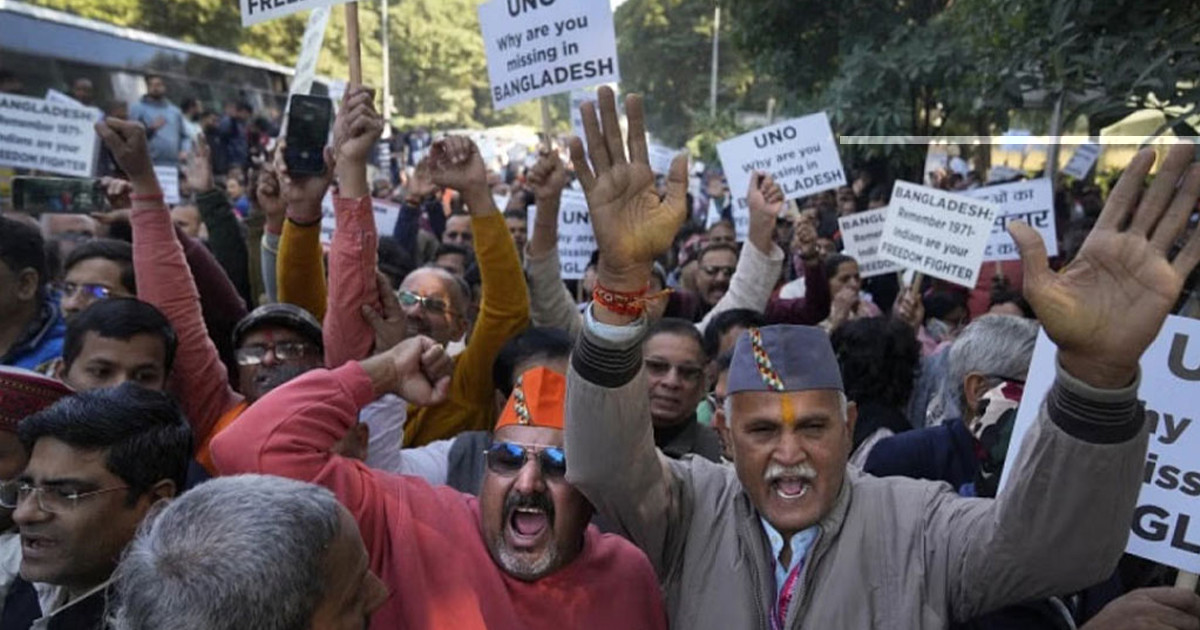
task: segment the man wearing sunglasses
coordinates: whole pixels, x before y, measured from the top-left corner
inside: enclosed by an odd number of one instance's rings
[[[420,478],[384,473],[332,452],[336,442],[356,425],[360,410],[384,393],[393,393],[417,405],[435,404],[445,397],[453,364],[440,345],[426,337],[414,337],[379,355],[332,370],[317,370],[286,384],[245,412],[243,419],[215,438],[212,451],[219,469],[226,474],[258,473],[278,475],[327,486],[354,515],[370,556],[370,567],[392,592],[373,619],[372,628],[526,628],[554,630],[569,628],[665,628],[665,617],[653,573],[644,556],[628,542],[588,527],[592,507],[567,480],[562,428],[566,378],[542,366],[524,373],[518,380],[496,427],[492,444],[475,455],[488,466],[478,499],[445,486],[433,487]]]
[[[1015,603],[1076,591],[1109,577],[1129,538],[1147,451],[1146,413],[1138,401],[1139,360],[1164,323],[1200,257],[1200,234],[1192,234],[1174,258],[1166,255],[1183,233],[1200,191],[1200,170],[1189,142],[1172,147],[1148,191],[1141,190],[1156,157],[1152,149],[1140,152],[1125,171],[1078,257],[1057,274],[1049,269],[1045,245],[1034,229],[1021,222],[1008,223],[1024,264],[1025,293],[1057,350],[1057,373],[1017,456],[1007,464],[1017,473],[995,501],[959,497],[946,483],[867,476],[848,464],[856,410],[845,398],[836,358],[826,334],[810,326],[772,326],[744,332],[735,347],[725,399],[735,469],[698,459],[668,460],[655,451],[638,342],[646,326],[643,314],[622,304],[593,305],[571,361],[566,435],[568,478],[652,560],[669,603],[672,623],[681,628],[944,628]],[[611,89],[599,89],[603,135],[591,102],[582,107],[591,161],[573,138],[571,155],[584,188],[602,261],[597,282],[611,292],[629,295],[645,288],[654,259],[667,249],[685,213],[686,175],[684,155],[673,161],[665,199],[653,191],[640,97],[627,96],[628,158]]]

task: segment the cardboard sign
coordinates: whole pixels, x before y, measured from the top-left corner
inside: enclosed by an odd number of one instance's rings
[[[301,49],[297,62],[288,95],[298,94],[309,95],[314,80],[318,61],[331,11],[328,7],[317,7],[310,13],[303,37]]]
[[[377,199],[372,199],[372,205],[377,233],[380,237],[393,235],[400,214],[400,204]],[[327,245],[331,243],[336,226],[336,220],[332,192],[327,192],[322,201],[322,216],[320,240],[322,244]]]
[[[1193,573],[1200,572],[1200,418],[1195,402],[1200,399],[1200,321],[1171,315],[1141,360],[1142,376],[1138,396],[1145,403],[1147,419],[1145,430],[1150,433],[1149,450],[1126,552]],[[1056,346],[1042,331],[1037,341],[1009,447],[1007,462],[1015,462],[1018,450],[1056,376]],[[999,487],[1002,493],[1013,474],[1021,474],[1006,464]]]
[[[896,272],[902,269],[895,263],[881,257],[879,251],[887,216],[887,208],[880,208],[838,218],[845,254],[853,257],[857,261],[861,277],[868,278]]]
[[[181,200],[179,184],[179,167],[171,165],[155,165],[153,168],[160,187],[163,191],[165,203],[169,205],[179,204]]]
[[[597,87],[576,89],[570,91],[570,114],[573,134],[581,139],[586,153],[588,142],[583,124],[582,114],[580,108],[585,102],[592,102],[596,108],[597,116],[599,118],[599,110],[597,100]],[[618,86],[614,83],[607,84],[613,91],[618,110],[618,115],[623,118],[623,102],[620,97]]]
[[[86,106],[75,99],[63,93],[53,89],[48,89],[45,95],[45,100],[52,103],[71,105],[91,110],[93,113],[94,121],[100,121],[105,117],[104,113],[100,108]]]
[[[243,27],[249,26],[302,11],[332,6],[344,3],[348,0],[239,0]]]
[[[479,6],[478,12],[486,52],[493,107],[499,110],[536,98],[609,82],[620,82],[611,6],[607,3],[590,0],[492,0]]]
[[[671,162],[680,151],[655,144],[648,144],[648,156],[651,169],[655,174],[666,175],[669,173]]]
[[[738,241],[746,240],[749,223],[749,209],[746,199],[753,171],[757,170],[769,173],[781,187],[786,199],[794,199],[846,185],[846,179],[827,115],[823,112],[782,122],[721,142],[717,148],[733,200],[732,212]]]
[[[1078,145],[1069,162],[1061,170],[1062,173],[1076,179],[1081,179],[1085,178],[1097,161],[1102,149],[1097,143],[1090,142],[1084,144]]]
[[[974,288],[993,224],[1000,211],[997,204],[897,180],[893,189],[882,241],[879,247],[882,257],[900,266],[970,288]]]
[[[595,238],[591,226],[585,194],[568,189],[563,192],[560,207],[558,223],[558,248],[560,259],[560,272],[563,280],[581,279],[593,252],[597,249]],[[531,205],[528,210],[527,221],[527,232],[529,240],[533,238],[535,227],[536,206]]]
[[[90,108],[62,103],[57,103],[0,92],[0,166],[35,170],[75,177],[91,177],[95,160],[97,136],[93,127],[95,112]]]
[[[1019,251],[1007,230],[1008,221],[1021,220],[1035,228],[1041,235],[1050,257],[1058,256],[1058,247],[1054,209],[1053,185],[1047,177],[963,191],[966,196],[992,202],[999,206],[1000,212],[992,226],[990,238],[984,256],[984,261],[997,261],[1020,260]]]

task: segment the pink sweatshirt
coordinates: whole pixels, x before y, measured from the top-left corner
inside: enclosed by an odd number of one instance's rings
[[[392,595],[372,619],[372,629],[443,629],[666,629],[666,618],[655,574],[643,553],[626,540],[588,528],[582,552],[571,564],[536,582],[523,582],[504,573],[494,562],[482,537],[477,499],[445,487],[432,487],[419,478],[393,475],[372,469],[360,462],[330,453],[330,448],[356,421],[359,409],[375,399],[369,377],[356,361],[335,370],[314,370],[277,389],[249,408],[240,420],[213,440],[213,458],[223,474],[256,473],[273,474],[318,484],[332,490],[355,517],[370,556],[371,569],[389,586]]]

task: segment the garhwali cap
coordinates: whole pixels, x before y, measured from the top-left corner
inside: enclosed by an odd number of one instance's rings
[[[0,430],[16,433],[19,421],[50,406],[61,398],[73,393],[69,387],[57,380],[26,370],[9,367],[0,367]]]
[[[751,328],[741,334],[735,347],[729,372],[727,394],[749,391],[789,392],[828,389],[844,391],[840,370],[828,334],[816,327],[793,325],[774,325],[758,328]]]
[[[514,425],[552,428],[560,430],[564,429],[566,377],[545,367],[535,367],[519,376],[505,407],[495,427],[497,430],[505,426]]]

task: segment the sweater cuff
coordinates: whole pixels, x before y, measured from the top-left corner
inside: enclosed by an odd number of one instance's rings
[[[1046,397],[1047,412],[1052,421],[1067,434],[1084,441],[1097,444],[1115,444],[1131,440],[1143,430],[1145,420],[1144,405],[1136,398],[1141,376],[1140,370],[1133,383],[1126,387],[1112,390],[1094,388],[1068,373],[1056,359],[1057,378]]]
[[[586,380],[601,387],[614,388],[620,387],[631,381],[641,369],[642,361],[640,344],[648,328],[645,316],[626,326],[616,326],[604,324],[594,319],[592,312],[593,304],[585,310],[585,325],[572,354],[572,366]]]
[[[333,374],[341,386],[351,397],[355,406],[360,409],[373,402],[376,398],[370,377],[358,361],[350,361],[345,364],[333,370]],[[357,413],[354,420],[357,421]]]

